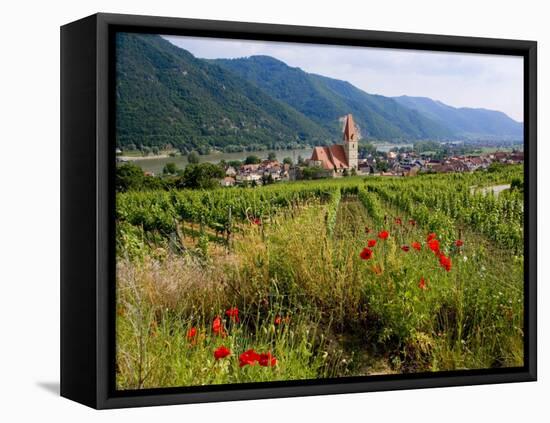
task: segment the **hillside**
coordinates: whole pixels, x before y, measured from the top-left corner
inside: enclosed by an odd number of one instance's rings
[[[271,97],[255,86],[217,65],[196,58],[188,52],[173,45],[159,36],[135,34],[119,34],[117,40],[117,145],[121,147],[129,145],[161,146],[169,144],[188,150],[214,146],[220,148],[229,148],[243,146],[260,146],[279,147],[306,141],[312,143],[326,143],[331,136],[326,130],[289,106]]]
[[[417,111],[401,105],[391,98],[366,93],[347,82],[305,72],[298,68],[293,68],[278,60],[267,56],[253,56],[248,58],[232,59],[220,59],[211,61],[232,71],[244,79],[253,83],[273,97],[288,104],[338,137],[341,129],[338,119],[348,113],[352,113],[363,137],[387,140],[412,139],[443,139],[452,138],[454,134],[444,125],[424,116]]]
[[[496,138],[519,139],[523,139],[523,124],[515,121],[502,112],[484,109],[464,108],[456,108],[434,100],[424,97],[416,97],[402,96],[394,98],[398,103],[421,113],[435,121],[445,125],[458,136],[470,138]]]

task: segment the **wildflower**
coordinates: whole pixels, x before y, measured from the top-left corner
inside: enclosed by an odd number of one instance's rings
[[[239,311],[237,307],[234,307],[227,310],[226,310],[225,314],[232,320],[237,323],[239,322]]]
[[[420,243],[415,241],[411,243],[412,248],[413,248],[418,251],[422,250],[420,249],[422,248]]]
[[[268,367],[269,366],[275,366],[277,363],[277,359],[274,357],[272,355],[269,351],[268,353],[264,353],[260,354],[260,357],[259,362],[260,366]]]
[[[196,327],[192,327],[188,330],[187,334],[187,338],[188,340],[192,340],[196,337],[197,331]]]
[[[428,241],[428,246],[433,252],[437,254],[439,252],[440,246],[439,241],[436,239],[432,239]]]
[[[280,325],[282,322],[282,317],[279,315],[277,315],[274,320],[274,324],[276,325]]]
[[[378,232],[378,238],[385,240],[389,237],[389,232],[385,230]]]
[[[216,316],[212,324],[212,331],[216,334],[220,335],[221,336],[225,336],[224,328],[223,327],[222,320],[220,316]]]
[[[436,234],[435,233],[432,233],[428,234],[427,238],[427,242],[428,242],[436,238]]]
[[[259,354],[252,349],[250,349],[240,354],[239,359],[239,363],[240,367],[243,367],[247,365],[255,365],[256,362],[260,360],[260,354]]]
[[[455,246],[460,248],[461,247],[465,244],[464,243],[462,240],[459,239],[455,241]]]
[[[214,351],[214,356],[216,360],[218,360],[226,357],[230,355],[231,353],[231,351],[227,348],[225,346],[221,346]]]
[[[441,266],[448,272],[451,270],[451,264],[452,266],[451,260],[450,258],[442,254],[440,254],[440,257],[439,261]]]
[[[394,222],[396,223],[394,224],[401,225],[402,223],[402,219],[398,217],[399,218],[395,218]]]
[[[367,247],[363,249],[360,254],[360,258],[364,260],[368,260],[372,258],[373,256],[373,251],[369,248]]]
[[[421,277],[418,287],[423,290],[427,289],[426,288],[426,282],[424,278],[422,277]]]
[[[414,226],[416,226],[416,221],[413,219],[409,219],[409,225]]]
[[[250,220],[252,224],[257,225],[261,225],[261,219],[259,218],[251,218]]]
[[[372,239],[368,240],[367,246],[370,248],[374,247],[376,245],[377,241],[375,239]]]
[[[401,248],[402,251],[407,252],[411,249],[410,248],[408,245],[402,245]]]

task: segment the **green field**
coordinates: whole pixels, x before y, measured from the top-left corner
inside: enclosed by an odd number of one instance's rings
[[[117,194],[117,389],[133,389],[402,373],[523,366],[523,193],[515,188],[496,195],[472,192],[471,188],[523,181],[523,166],[508,166],[493,172],[420,176],[412,178],[345,178],[276,184],[259,188],[229,188],[206,191],[194,190],[126,192]]]

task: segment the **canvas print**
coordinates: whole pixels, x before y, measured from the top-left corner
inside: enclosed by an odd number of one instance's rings
[[[131,390],[282,381],[318,380],[523,367],[524,363],[524,219],[523,57],[146,34],[116,33],[116,309],[116,390]]]

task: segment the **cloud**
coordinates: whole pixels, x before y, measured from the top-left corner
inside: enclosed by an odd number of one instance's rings
[[[294,67],[299,67],[305,71],[348,81],[366,92],[388,96],[408,95],[429,97],[456,107],[475,107],[499,110],[519,121],[523,121],[523,57],[509,56],[421,51],[380,48],[373,48],[273,42],[173,36],[165,36],[169,41],[201,58],[235,58],[256,55],[270,55]]]

